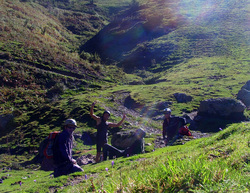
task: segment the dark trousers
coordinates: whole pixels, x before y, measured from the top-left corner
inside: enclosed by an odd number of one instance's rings
[[[83,171],[83,170],[79,165],[71,163],[67,163],[62,165],[61,165],[55,168],[54,171],[54,177],[58,177],[63,175],[67,175],[71,173]]]
[[[120,150],[110,145],[106,144],[104,144],[103,151],[103,160],[107,160],[108,155],[109,157],[109,159],[113,159],[115,157],[117,158],[123,156],[124,150]]]

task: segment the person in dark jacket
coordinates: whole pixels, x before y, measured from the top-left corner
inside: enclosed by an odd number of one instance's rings
[[[124,121],[126,117],[126,116],[124,113],[122,120],[118,123],[114,123],[108,122],[109,116],[110,118],[110,113],[109,111],[105,111],[101,117],[95,115],[94,112],[94,107],[96,103],[97,102],[93,102],[90,111],[90,115],[95,121],[96,119],[97,126],[96,124],[97,134],[96,139],[97,143],[96,146],[97,150],[96,159],[96,163],[100,161],[101,154],[103,151],[104,144],[108,143],[107,142],[108,128],[115,127],[119,127]]]
[[[164,109],[164,111],[165,116],[163,123],[163,132],[162,132],[164,143],[165,141],[165,145],[172,145],[178,137],[178,135],[180,127],[184,126],[186,122],[184,118],[171,116],[171,109],[169,108]],[[167,134],[167,139],[166,137]]]
[[[64,124],[64,128],[63,130],[56,139],[55,142],[53,149],[53,157],[55,166],[54,173],[54,177],[57,177],[63,175],[67,175],[71,173],[78,172],[84,170],[75,162],[77,161],[72,158],[73,138],[73,133],[77,126],[76,120],[72,119],[67,119]]]

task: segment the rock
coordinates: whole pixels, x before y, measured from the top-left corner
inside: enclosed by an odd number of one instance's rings
[[[203,101],[201,101],[200,106],[198,111],[198,115],[203,116],[210,116],[228,118],[232,118],[232,119],[236,118],[236,119],[244,117],[243,113],[246,107],[241,101],[235,99],[227,98],[218,98],[214,99],[210,99]]]
[[[0,59],[4,59],[8,60],[11,59],[11,54],[9,53],[0,52]]]
[[[112,146],[113,146],[119,149],[123,149],[123,150],[127,148],[132,146],[133,143],[137,140],[143,140],[144,142],[143,138],[144,138],[146,134],[144,130],[142,129],[138,129],[135,131],[131,131],[119,132],[113,135],[111,142]]]
[[[97,137],[93,134],[88,132],[83,132],[82,137],[81,135],[81,140],[82,140],[84,145],[94,145],[95,143],[95,137]]]
[[[76,161],[79,166],[84,165],[85,165],[89,164],[94,163],[95,156],[94,156],[90,154],[86,155],[84,155],[78,158],[77,159]]]
[[[156,104],[156,108],[161,111],[165,109],[166,108],[168,108],[171,104],[172,106],[172,102],[170,101],[166,101],[164,102],[160,102]]]
[[[174,96],[176,99],[178,103],[186,103],[192,101],[192,97],[188,95],[187,95],[184,93],[175,93]]]
[[[14,117],[12,114],[9,114],[5,115],[0,115],[0,129],[1,131],[5,131],[8,129],[9,123],[10,125],[12,121],[13,121]],[[14,129],[12,128],[13,126],[11,125],[11,129]]]
[[[250,79],[241,89],[238,93],[237,95],[237,99],[242,101],[246,106],[249,110],[250,108]]]
[[[189,128],[192,130],[198,130],[204,132],[218,132],[222,127],[222,129],[226,127],[226,125],[231,124],[237,122],[244,121],[247,119],[244,115],[245,106],[242,102],[235,99],[227,98],[217,98],[215,99],[209,99],[201,102],[200,105],[197,115],[194,117],[190,124]]]
[[[126,107],[129,109],[138,109],[136,108],[142,109],[144,106],[144,104],[141,104],[137,102],[129,95],[129,96],[125,98],[124,105]]]

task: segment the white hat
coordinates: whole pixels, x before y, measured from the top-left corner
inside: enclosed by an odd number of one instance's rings
[[[171,113],[171,109],[170,108],[166,108],[162,111],[164,111],[164,113]]]

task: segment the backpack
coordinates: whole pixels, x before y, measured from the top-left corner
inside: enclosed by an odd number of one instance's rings
[[[46,139],[46,143],[45,147],[43,151],[43,155],[48,159],[54,158],[53,157],[53,146],[55,142],[56,139],[61,132],[59,131],[54,131],[53,133],[52,131]]]
[[[179,129],[179,134],[182,135],[192,136],[191,132],[189,130],[188,126],[185,125],[183,126]]]

